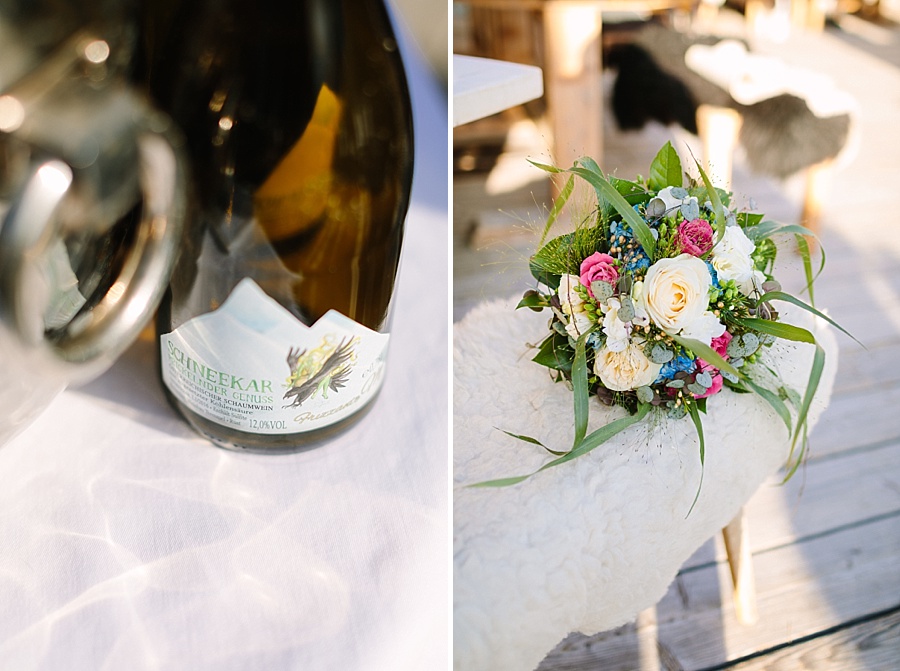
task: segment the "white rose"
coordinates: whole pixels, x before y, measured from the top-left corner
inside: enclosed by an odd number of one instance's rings
[[[708,310],[711,276],[705,262],[687,253],[673,258],[664,258],[651,265],[645,277],[641,293],[641,302],[651,320],[664,331],[673,335],[682,333],[687,337],[696,337],[708,345],[713,336],[707,339],[706,335],[724,326],[714,326],[712,322],[718,323],[717,318]]]
[[[690,338],[701,341],[705,344],[709,345],[713,339],[723,335],[726,329],[725,325],[720,322],[713,312],[707,311],[688,326],[681,330],[681,335],[686,338]]]
[[[569,318],[566,327],[566,332],[575,339],[590,329],[593,323],[589,315],[585,312],[583,299],[575,288],[581,286],[580,277],[564,273],[561,277],[558,293],[561,305],[561,311]]]
[[[727,226],[721,240],[713,247],[711,262],[718,276],[721,281],[734,280],[743,294],[748,295],[753,291],[753,283],[754,277],[760,285],[764,279],[763,273],[755,270],[751,255],[755,249],[755,245],[746,235],[740,226]]]
[[[630,341],[628,325],[618,319],[618,311],[621,306],[620,301],[615,298],[610,298],[607,302],[607,308],[603,322],[603,333],[607,336],[606,347],[613,351],[619,352],[625,350]]]
[[[636,281],[632,288],[631,295],[635,310],[635,316],[631,324],[638,326],[645,326],[650,324],[650,320],[642,300],[643,290],[643,281]]]
[[[662,365],[651,362],[645,355],[641,346],[630,342],[625,349],[619,352],[612,351],[607,347],[602,348],[595,354],[594,371],[606,388],[615,391],[626,391],[652,384],[658,376]]]

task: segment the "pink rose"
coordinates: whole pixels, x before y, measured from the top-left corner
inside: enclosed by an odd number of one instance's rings
[[[696,399],[706,398],[717,393],[722,389],[724,380],[718,369],[702,359],[699,358],[696,360],[698,372],[707,371],[712,377],[712,385],[704,394],[698,395],[694,395]],[[712,349],[726,360],[728,360],[727,349],[728,345],[733,337],[730,333],[726,331],[722,335],[715,338],[711,341],[710,345]]]
[[[604,281],[614,286],[618,280],[619,274],[617,269],[614,264],[614,259],[610,255],[596,252],[581,262],[580,269],[580,280],[583,285],[588,288],[589,293],[593,297],[590,287],[592,282],[597,281]]]
[[[722,390],[724,381],[722,376],[718,369],[717,369],[703,360],[698,358],[697,361],[698,371],[704,371],[708,373],[712,376],[712,385],[702,394],[698,395],[694,395],[694,399],[703,399],[718,393]]]
[[[690,221],[683,221],[679,226],[676,235],[677,244],[680,250],[691,255],[699,257],[711,250],[713,246],[714,238],[713,229],[707,220],[697,218]]]
[[[726,360],[728,360],[727,352],[727,348],[733,337],[729,332],[725,331],[722,335],[717,337],[712,340],[710,345],[712,349]]]

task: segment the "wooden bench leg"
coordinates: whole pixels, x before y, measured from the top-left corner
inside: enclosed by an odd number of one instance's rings
[[[739,138],[739,133],[742,123],[742,115],[733,109],[705,104],[701,104],[697,110],[698,131],[703,147],[703,160],[704,168],[714,185],[727,189],[731,187],[733,157]]]
[[[815,233],[819,234],[819,224],[821,216],[823,200],[829,189],[833,163],[832,159],[807,167],[806,176],[806,182],[803,206],[801,217],[801,224]]]
[[[749,532],[743,509],[737,515],[722,531],[734,588],[733,595],[736,615],[739,622],[747,625],[754,624],[758,618],[756,602],[755,580],[753,571],[752,558],[749,543]]]

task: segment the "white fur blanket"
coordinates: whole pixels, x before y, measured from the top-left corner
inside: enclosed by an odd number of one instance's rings
[[[706,442],[706,461],[699,501],[686,518],[700,481],[699,443],[691,419],[670,420],[654,414],[584,456],[541,473],[517,485],[503,488],[466,488],[465,484],[533,472],[552,457],[540,448],[505,435],[500,429],[531,436],[557,450],[569,449],[573,433],[573,397],[564,384],[553,384],[545,368],[529,360],[535,354],[525,343],[538,344],[547,332],[547,314],[513,309],[516,301],[485,303],[454,327],[454,665],[460,671],[526,671],[534,668],[561,639],[573,630],[590,634],[622,625],[662,598],[678,570],[696,549],[727,524],[767,477],[782,466],[789,452],[788,430],[770,407],[754,394],[737,394],[727,389],[710,399],[703,423]],[[785,382],[802,394],[811,364],[813,346],[778,342],[764,356]],[[795,309],[793,318],[784,310],[783,317],[812,329],[826,351],[826,367],[809,419],[814,423],[828,403],[836,369],[837,349],[832,330]],[[592,400],[589,432],[626,413],[620,408],[607,408]]]

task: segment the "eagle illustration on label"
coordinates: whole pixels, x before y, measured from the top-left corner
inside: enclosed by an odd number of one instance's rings
[[[289,388],[284,395],[284,399],[292,401],[284,407],[299,407],[303,402],[320,394],[323,399],[328,399],[328,389],[337,392],[348,383],[351,367],[355,360],[353,346],[359,339],[358,337],[341,340],[339,344],[334,344],[335,336],[329,335],[323,338],[319,346],[311,350],[290,349],[287,356],[287,361],[291,374],[287,382]]]

